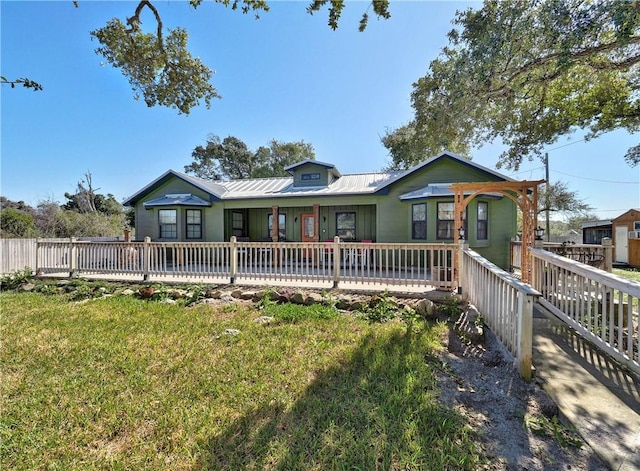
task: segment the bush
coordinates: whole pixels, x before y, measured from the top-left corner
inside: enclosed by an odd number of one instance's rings
[[[25,267],[24,270],[19,270],[7,275],[2,276],[0,279],[0,289],[5,290],[12,290],[31,280],[33,277],[33,273],[30,267]]]

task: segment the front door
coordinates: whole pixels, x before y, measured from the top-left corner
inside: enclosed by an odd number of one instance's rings
[[[615,262],[628,263],[629,260],[628,255],[628,228],[625,224],[624,226],[615,226],[614,231],[615,241],[614,239],[615,249]]]
[[[315,219],[314,214],[302,214],[301,217],[302,224],[301,231],[302,229],[301,238],[301,242],[314,242],[317,240],[315,232]],[[303,258],[310,258],[312,251],[310,250],[303,250]]]

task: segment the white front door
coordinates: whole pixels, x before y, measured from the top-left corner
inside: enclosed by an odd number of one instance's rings
[[[624,263],[628,263],[629,260],[628,255],[628,226],[624,225],[624,226],[614,226],[615,234],[615,238],[614,243],[615,247],[614,251],[615,253],[614,257],[614,261]]]

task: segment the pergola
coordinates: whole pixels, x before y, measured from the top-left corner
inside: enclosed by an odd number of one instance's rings
[[[535,181],[516,181],[457,183],[451,185],[450,189],[454,191],[455,230],[463,227],[463,217],[465,209],[471,200],[479,194],[490,192],[497,192],[513,200],[518,206],[522,212],[523,217],[522,228],[522,261],[521,265],[522,275],[522,281],[528,283],[530,279],[530,258],[528,254],[528,248],[534,245],[535,236],[534,232],[537,226],[537,212],[538,186],[547,180],[537,180]]]

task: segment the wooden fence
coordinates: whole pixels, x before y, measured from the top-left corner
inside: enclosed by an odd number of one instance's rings
[[[54,242],[68,242],[72,239],[57,238],[41,239],[32,238],[24,239],[8,239],[4,238],[0,240],[0,274],[7,274],[29,268],[35,272],[36,263],[36,250],[38,241],[43,242],[47,241]],[[77,238],[78,241],[86,240],[98,242],[107,242],[121,240],[116,237],[96,237],[92,238]]]
[[[568,258],[534,247],[531,251],[533,259],[533,287],[541,293],[540,304],[573,328],[580,334],[616,359],[640,374],[640,360],[638,354],[640,347],[640,342],[638,333],[640,304],[640,284]]]
[[[451,244],[386,244],[341,242],[337,239],[332,242],[299,243],[287,242],[239,242],[233,236],[230,242],[202,242],[198,243],[162,242],[123,242],[101,243],[72,240],[62,241],[38,241],[35,268],[39,275],[97,275],[116,278],[126,276],[148,281],[183,280],[209,282],[261,282],[270,281],[282,284],[310,284],[336,287],[341,283],[360,284],[372,287],[407,286],[452,289],[456,287],[454,272],[454,255],[457,245]]]

